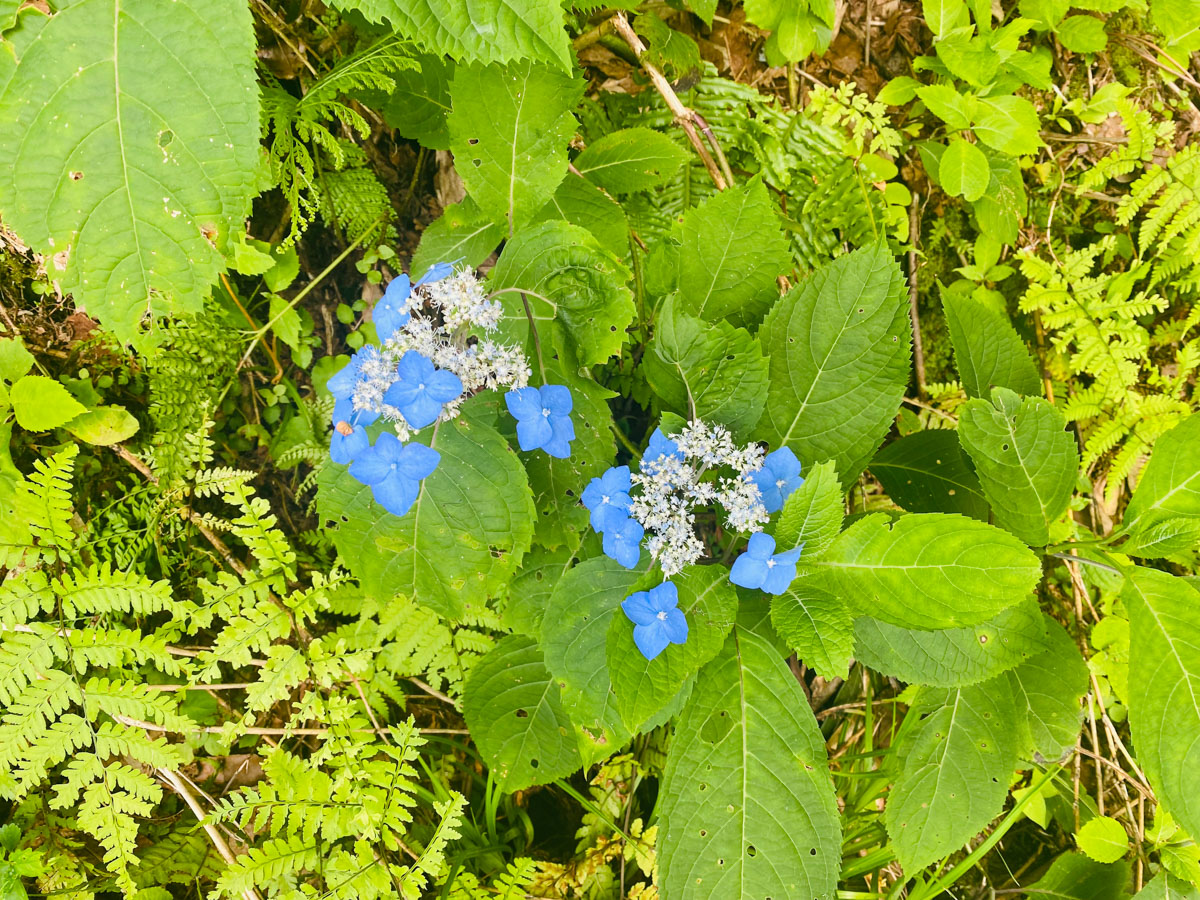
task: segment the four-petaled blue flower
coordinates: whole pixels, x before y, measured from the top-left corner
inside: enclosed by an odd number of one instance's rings
[[[350,474],[360,482],[371,487],[374,498],[387,510],[397,516],[403,516],[408,512],[420,492],[420,481],[436,470],[441,455],[435,450],[420,443],[402,444],[395,434],[384,431],[373,446],[359,453],[349,467]]]
[[[763,505],[769,514],[781,509],[788,495],[801,486],[805,480],[800,476],[801,464],[791,448],[783,447],[767,455],[762,468],[750,474],[750,479],[760,489]]]
[[[636,646],[647,660],[653,660],[671,643],[684,644],[688,635],[688,624],[683,612],[678,609],[678,594],[676,586],[670,580],[648,591],[635,592],[623,601],[622,608],[626,615],[634,624],[633,636]]]
[[[570,455],[570,443],[575,437],[574,427],[569,415],[573,406],[573,400],[569,388],[561,385],[544,385],[540,388],[527,387],[509,391],[504,397],[510,413],[517,419],[517,435],[520,448],[524,451],[543,449],[549,456],[567,459]]]
[[[433,423],[441,413],[444,404],[458,398],[463,393],[463,385],[458,376],[448,370],[437,369],[429,359],[415,350],[408,350],[398,364],[398,379],[384,393],[384,402],[400,411],[411,428],[420,429]]]
[[[673,456],[683,460],[683,456],[676,443],[665,436],[657,427],[652,434],[645,452],[642,458],[644,463],[656,460],[663,456]]]
[[[583,493],[581,498],[584,505],[590,512],[590,521],[593,528],[602,533],[619,526],[627,519],[630,505],[631,474],[628,466],[611,467],[601,477],[593,478]]]
[[[634,518],[627,518],[619,524],[605,531],[602,543],[603,553],[626,568],[635,568],[640,560],[640,544],[644,534],[643,526]]]
[[[778,554],[774,553],[776,543],[773,537],[760,532],[752,535],[749,540],[747,551],[734,562],[730,574],[730,580],[733,584],[750,589],[759,589],[770,594],[783,594],[797,575],[796,564],[803,546]]]

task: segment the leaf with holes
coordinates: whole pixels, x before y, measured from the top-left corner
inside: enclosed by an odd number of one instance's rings
[[[882,448],[871,461],[870,470],[883,486],[894,503],[911,512],[920,513],[938,512],[957,513],[984,521],[988,521],[990,509],[976,475],[963,453],[955,430],[936,429],[920,431],[891,442]]]
[[[89,0],[59,6],[53,17],[29,16],[6,39],[6,61],[0,61],[0,159],[0,205],[5,223],[40,253],[66,292],[124,341],[134,340],[144,315],[199,313],[210,286],[222,270],[227,239],[249,213],[259,167],[259,92],[255,74],[254,36],[249,6],[238,0],[180,0],[165,5],[154,0]]]
[[[1080,704],[1089,687],[1089,669],[1074,642],[1061,625],[1046,615],[1044,622],[1048,647],[1008,673],[1018,708],[1025,708],[1027,715],[1020,729],[1022,742],[1021,754],[1037,762],[1062,760],[1073,751],[1077,741],[1083,712]]]

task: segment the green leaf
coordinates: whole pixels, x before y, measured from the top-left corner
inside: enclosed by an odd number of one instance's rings
[[[719,652],[733,622],[738,608],[736,591],[728,580],[728,570],[722,566],[692,566],[671,578],[678,591],[678,608],[684,612],[689,628],[687,641],[682,644],[671,644],[653,660],[644,659],[633,640],[633,623],[622,613],[612,618],[607,637],[607,653],[608,667],[621,718],[630,729],[636,728],[656,713],[676,695],[686,680]],[[661,573],[651,573],[638,585],[641,591],[662,583]]]
[[[562,182],[549,202],[533,220],[533,224],[550,220],[562,220],[581,227],[590,232],[602,247],[618,256],[623,258],[628,254],[630,237],[628,220],[620,204],[604,191],[582,178],[569,174]]]
[[[936,37],[940,37],[955,29],[969,25],[970,21],[967,8],[963,0],[922,0],[922,10],[926,24]]]
[[[447,122],[456,169],[483,215],[503,224],[510,235],[527,222],[546,204],[567,172],[567,146],[577,127],[572,112],[582,93],[582,82],[551,68],[520,62],[506,68],[499,66],[458,66],[451,83],[452,111]]]
[[[795,580],[784,594],[773,597],[771,601],[771,621],[780,637],[797,655],[800,660],[826,679],[846,678],[854,653],[854,618],[845,602],[806,579]]]
[[[1124,828],[1118,820],[1105,816],[1096,816],[1086,822],[1076,835],[1077,844],[1091,859],[1101,863],[1113,863],[1120,859],[1129,851],[1129,840]]]
[[[200,313],[210,285],[224,267],[222,252],[233,229],[241,229],[255,191],[259,159],[259,91],[255,75],[254,35],[249,7],[239,0],[182,0],[165,5],[154,0],[94,0],[63,5],[42,25],[17,28],[5,50],[16,55],[16,67],[0,61],[0,157],[7,161],[0,173],[1,217],[34,249],[43,255],[65,292],[124,341],[133,340],[144,314]]]
[[[1000,152],[1015,156],[1033,153],[1043,145],[1039,132],[1040,123],[1036,109],[1028,99],[1011,95],[977,98],[976,112],[973,121],[973,129],[978,138],[984,143]]]
[[[546,669],[538,646],[531,638],[521,635],[508,635],[474,665],[464,689],[463,712],[473,739],[492,772],[506,791],[512,792],[567,776],[581,766],[574,728],[562,704],[558,685]]]
[[[943,188],[952,197],[961,196],[968,202],[978,200],[986,191],[990,177],[990,170],[987,158],[975,145],[967,141],[959,139],[951,141],[942,156],[939,166],[939,177]]]
[[[71,420],[65,427],[75,436],[90,444],[107,446],[119,443],[133,436],[139,429],[139,421],[121,406],[102,406],[87,411]]]
[[[1154,538],[1161,539],[1161,533],[1155,531],[1155,527],[1174,519],[1200,520],[1200,415],[1192,414],[1158,439],[1127,508],[1122,529],[1131,536],[1121,547],[1122,552],[1139,556],[1154,556]]]
[[[828,548],[839,533],[844,516],[843,495],[833,464],[828,461],[814,465],[808,472],[803,484],[788,496],[779,515],[774,533],[779,549],[790,548],[803,545],[805,556],[818,556]]]
[[[1130,616],[1130,644],[1129,715],[1138,762],[1142,765],[1159,800],[1189,834],[1200,834],[1200,745],[1195,736],[1200,733],[1200,607],[1200,591],[1183,580],[1156,570],[1139,567],[1126,570],[1126,584],[1122,594]]]
[[[0,379],[7,382],[15,382],[30,371],[33,365],[34,359],[33,355],[26,350],[20,337],[0,339]]]
[[[888,444],[877,453],[870,464],[871,473],[879,480],[893,502],[909,512],[944,512],[957,513],[987,522],[990,510],[976,475],[962,452],[956,431],[938,429],[919,431]]]
[[[843,485],[854,482],[890,428],[908,382],[911,339],[911,324],[900,270],[884,242],[843,255],[809,277],[774,305],[758,334],[770,360],[770,381],[766,409],[757,434],[773,448],[789,445],[803,462],[834,459]]]
[[[1019,7],[1021,16],[1036,20],[1035,28],[1039,30],[1051,29],[1060,22],[1071,5],[1070,0],[1020,0]]]
[[[251,238],[243,232],[237,232],[230,243],[230,250],[234,269],[240,274],[248,276],[262,275],[275,266],[275,260],[270,251],[271,247],[268,243]]]
[[[324,520],[333,523],[332,535],[341,557],[367,593],[384,602],[396,595],[403,595],[451,619],[461,618],[468,606],[480,605],[504,587],[529,547],[536,518],[525,471],[504,438],[488,425],[465,416],[440,426],[431,444],[442,456],[437,470],[422,483],[421,495],[405,517],[391,515],[373,501],[370,490],[350,476],[346,466],[326,465],[318,478],[318,512]],[[426,444],[433,434],[432,428],[415,438]]]
[[[664,896],[681,899],[763,897],[829,900],[834,896],[841,860],[840,822],[823,739],[800,686],[770,640],[739,624],[726,640],[722,653],[701,672],[697,685],[677,724],[660,790],[659,881]]]
[[[830,44],[834,4],[829,2],[798,3],[787,0],[749,0],[744,5],[747,21],[771,33],[763,49],[770,66],[778,66],[801,61],[816,51],[824,51]]]
[[[1036,556],[1016,538],[997,528],[956,514],[907,514],[892,522],[883,514],[872,514],[860,519],[839,535],[828,552],[816,560],[802,562],[821,572],[838,587],[840,595],[852,599],[856,612],[904,627],[934,629],[973,625],[987,621],[999,612],[1024,600],[1040,579],[1041,567]]]
[[[492,221],[482,213],[471,198],[465,198],[462,202],[445,208],[442,215],[425,228],[409,269],[417,278],[438,262],[461,259],[464,265],[473,268],[482,263],[502,241],[505,232],[503,226]]]
[[[296,350],[300,348],[301,322],[298,311],[279,295],[271,295],[269,305],[269,318],[272,332],[292,350]]]
[[[1107,45],[1107,37],[1103,20],[1087,15],[1073,15],[1062,21],[1055,30],[1056,34],[1063,46],[1075,53],[1090,54],[1103,51]]]
[[[631,274],[620,259],[600,247],[593,236],[581,228],[556,220],[521,230],[506,246],[490,276],[491,289],[516,288],[531,292],[526,296],[545,343],[548,329],[562,330],[572,343],[580,365],[588,366],[600,363],[619,353],[635,311],[631,291],[626,286]],[[522,337],[529,332],[525,312],[516,293],[504,296],[506,322]]]
[[[1046,761],[1060,761],[1073,752],[1077,742],[1083,713],[1080,702],[1089,689],[1089,670],[1076,645],[1061,625],[1048,616],[1044,619],[1048,647],[1008,674],[1017,706],[1027,710],[1026,724],[1021,728],[1022,755],[1039,763]]]
[[[776,209],[761,178],[756,177],[741,187],[732,187],[684,213],[678,259],[678,286],[680,297],[686,302],[681,311],[709,320],[730,317],[738,324],[749,325],[757,323],[778,295],[776,279],[789,268],[790,255]]]
[[[1135,900],[1200,900],[1200,889],[1165,871],[1161,872],[1149,881],[1142,890],[1135,895]]]
[[[51,378],[38,375],[26,375],[15,383],[9,396],[15,413],[17,424],[28,431],[47,431],[64,425],[88,410],[78,402],[62,384]]]
[[[992,387],[1004,387],[1023,395],[1040,395],[1042,387],[1038,371],[1023,342],[1011,323],[969,296],[943,291],[942,300],[956,363],[965,391],[971,397],[989,397]]]
[[[853,656],[876,671],[908,683],[950,688],[977,684],[1019,666],[1045,651],[1048,646],[1045,622],[1035,602],[1026,600],[977,625],[933,631],[901,628],[866,616],[855,620]]]
[[[375,104],[389,126],[395,128],[403,137],[418,141],[422,146],[436,150],[450,150],[448,116],[451,110],[450,82],[454,72],[454,64],[440,55],[423,54],[417,57],[419,68],[409,68],[388,74],[395,86],[391,93]]]
[[[916,93],[931,111],[946,124],[949,129],[956,131],[967,129],[970,124],[970,108],[967,98],[950,84],[936,84],[917,88]],[[939,178],[941,177],[939,163]]]
[[[659,309],[653,339],[642,361],[647,381],[666,407],[685,415],[693,414],[708,423],[726,425],[738,438],[747,436],[761,416],[766,397],[768,378],[768,362],[757,340],[745,330],[721,321],[710,323],[685,313],[676,295],[672,295]]]
[[[535,546],[523,557],[521,566],[510,582],[507,601],[502,609],[502,621],[506,629],[536,637],[540,636],[545,608],[554,589],[558,583],[573,566],[578,548],[564,546],[549,550]]]
[[[984,492],[995,514],[996,522],[1032,546],[1043,546],[1049,542],[1050,526],[1065,513],[1075,484],[1079,461],[1075,437],[1067,431],[1064,416],[1047,401],[1032,397],[1023,398],[1008,389],[994,388],[991,402],[981,399],[971,400],[961,409],[958,434],[963,447],[973,460]]]
[[[528,59],[554,64],[564,70],[572,68],[574,57],[565,29],[561,4],[553,0],[334,0],[333,5],[341,9],[355,9],[372,22],[389,21],[395,30],[435,56],[445,55],[461,62],[500,63]]]
[[[920,716],[914,732],[897,748],[901,769],[892,787],[885,812],[887,831],[906,875],[915,875],[920,869],[961,848],[1002,810],[1007,795],[1008,779],[1016,763],[1018,751],[1016,728],[1019,714],[1003,679],[947,690],[924,688],[909,716]]]
[[[1056,858],[1045,875],[1038,881],[1028,886],[1025,892],[1031,897],[1045,897],[1054,900],[1126,900],[1131,874],[1129,865],[1123,862],[1107,865],[1094,862],[1082,854],[1064,853]]]
[[[574,159],[574,167],[589,181],[613,194],[620,194],[652,189],[671,181],[688,158],[687,152],[674,141],[665,135],[645,127],[636,127],[610,133],[592,142]]]
[[[1153,0],[1150,5],[1151,16],[1155,25],[1166,38],[1167,45],[1178,59],[1185,61],[1188,54],[1200,48],[1200,0]]]

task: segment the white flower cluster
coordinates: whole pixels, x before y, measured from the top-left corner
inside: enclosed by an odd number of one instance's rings
[[[441,368],[454,373],[462,382],[463,394],[445,405],[438,421],[447,421],[457,416],[464,400],[482,390],[526,388],[531,374],[530,364],[520,347],[469,334],[473,327],[488,333],[495,331],[503,314],[500,302],[488,299],[474,272],[465,270],[442,280],[414,287],[404,306],[410,317],[383,345],[382,350],[366,358],[360,370],[359,382],[353,396],[354,408],[378,413],[393,423],[400,440],[407,440],[411,431],[400,411],[384,402],[383,396],[395,379],[397,364],[407,351],[415,350]]]
[[[681,432],[658,446],[666,450],[655,458],[649,453],[643,458],[639,473],[631,474],[631,483],[641,491],[630,499],[629,515],[642,525],[648,535],[646,547],[668,578],[700,559],[706,549],[695,533],[695,509],[719,504],[724,509],[728,525],[738,531],[757,532],[769,518],[758,487],[749,476],[762,467],[765,453],[757,444],[738,448],[727,429],[694,420]],[[704,480],[705,473],[720,468],[733,469],[734,475],[718,474],[715,480]]]

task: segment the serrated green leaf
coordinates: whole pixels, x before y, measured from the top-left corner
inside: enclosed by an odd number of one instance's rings
[[[548,331],[560,329],[573,346],[581,366],[596,365],[619,353],[635,313],[631,290],[626,286],[631,274],[622,261],[601,247],[587,230],[559,221],[550,221],[523,230],[508,242],[488,281],[492,291],[513,287],[531,292],[526,296],[545,343]],[[505,324],[523,340],[528,333],[527,317],[517,294],[505,295]]]
[[[1039,132],[1040,123],[1036,109],[1030,101],[1022,97],[1005,95],[1001,96],[977,98],[973,127],[974,132],[981,141],[996,150],[1014,156],[1032,154],[1043,145]]]
[[[1162,540],[1161,527],[1156,531],[1155,527],[1173,520],[1200,520],[1200,415],[1192,414],[1158,439],[1127,508],[1122,529],[1131,536],[1121,547],[1122,552],[1138,556],[1152,556],[1157,552],[1156,545]]]
[[[970,107],[966,97],[950,84],[935,84],[917,88],[916,93],[931,111],[946,124],[949,129],[957,131],[967,129],[970,124]],[[941,165],[939,161],[938,177],[941,178]],[[958,2],[965,15],[965,9],[960,0]]]
[[[1048,616],[1044,620],[1048,647],[1010,672],[1009,676],[1017,706],[1027,710],[1026,722],[1021,726],[1022,754],[1038,762],[1061,760],[1073,751],[1077,741],[1083,713],[1080,704],[1089,687],[1089,673],[1087,665],[1075,644],[1062,626]]]
[[[1027,662],[1047,649],[1046,627],[1041,612],[1032,600],[1025,600],[978,625],[932,631],[902,628],[865,616],[854,622],[854,657],[876,671],[908,683],[948,688],[966,686],[988,680]]]
[[[1028,896],[1054,898],[1058,900],[1125,900],[1128,896],[1127,888],[1131,874],[1129,864],[1122,862],[1106,865],[1092,861],[1082,854],[1072,853],[1063,853],[1056,858],[1045,875],[1026,889]]]
[[[774,534],[778,547],[782,549],[804,545],[804,556],[818,556],[828,548],[839,533],[844,516],[843,493],[832,462],[826,461],[813,466],[804,477],[804,483],[788,496],[779,515]]]
[[[271,332],[293,350],[297,350],[300,346],[301,322],[298,311],[280,296],[272,295],[269,301],[269,320],[271,324]]]
[[[732,187],[684,213],[678,257],[677,281],[683,312],[709,320],[729,318],[737,324],[750,325],[758,323],[778,294],[775,280],[789,268],[790,256],[777,211],[761,178],[754,178],[743,187]]]
[[[653,339],[643,359],[647,382],[668,408],[685,415],[694,415],[708,423],[725,425],[739,438],[745,437],[760,419],[766,398],[768,362],[757,340],[745,330],[721,321],[710,323],[684,313],[678,297],[672,296],[660,307]]]
[[[559,219],[584,228],[591,233],[603,248],[624,259],[629,251],[629,224],[622,206],[604,191],[584,179],[572,174],[568,174],[545,207],[534,217],[532,225],[543,221]]]
[[[1134,900],[1200,900],[1200,889],[1167,872],[1163,871],[1150,880],[1141,891],[1134,896]]]
[[[1129,838],[1120,822],[1107,816],[1095,816],[1086,822],[1076,835],[1076,841],[1080,849],[1096,862],[1105,863],[1113,863],[1122,858],[1128,850]]]
[[[956,431],[938,429],[919,431],[888,444],[876,454],[869,467],[872,474],[880,481],[892,501],[907,511],[920,513],[933,512],[957,513],[987,522],[990,510],[976,474],[969,466],[960,446]]]
[[[1162,804],[1189,834],[1200,834],[1200,745],[1195,736],[1200,733],[1200,607],[1200,592],[1186,581],[1159,571],[1138,567],[1126,571],[1126,583],[1122,593],[1130,617],[1130,645],[1129,714],[1136,754]]]
[[[1008,778],[1017,762],[1018,748],[1016,733],[1018,714],[1004,677],[952,690],[924,688],[909,716],[921,716],[915,731],[897,749],[901,768],[891,789],[885,813],[887,831],[906,875],[914,875],[922,868],[959,849],[1001,812],[1007,794]]]
[[[521,566],[510,582],[507,601],[502,610],[502,620],[506,629],[534,637],[540,637],[545,608],[554,589],[563,576],[572,568],[578,547],[558,547],[551,550],[535,546],[523,557]]]
[[[790,446],[803,462],[834,459],[843,485],[856,479],[890,428],[908,382],[911,339],[911,327],[900,269],[883,242],[839,257],[777,301],[760,329],[759,338],[770,359],[770,382],[766,407],[757,435],[772,447]]]
[[[637,127],[612,132],[592,142],[574,159],[574,167],[589,181],[613,194],[631,193],[657,187],[673,179],[680,168],[688,158],[688,153],[668,136],[644,127]]]
[[[805,579],[801,578],[793,582],[786,593],[771,599],[771,621],[780,638],[796,653],[799,660],[827,679],[846,678],[854,653],[854,618],[844,601]]]
[[[549,67],[519,62],[508,66],[458,66],[451,82],[452,111],[447,122],[456,168],[470,195],[485,217],[504,225],[509,235],[531,220],[554,193],[567,171],[567,145],[578,126],[572,112],[582,93],[582,82]]]
[[[1015,537],[997,528],[956,514],[907,514],[892,523],[883,514],[873,514],[860,519],[840,534],[828,551],[817,560],[801,560],[835,584],[840,595],[851,599],[856,612],[905,628],[934,629],[972,625],[985,622],[1004,609],[1023,601],[1040,579],[1041,567],[1036,556]]]
[[[473,739],[495,777],[510,792],[549,782],[570,774],[581,766],[574,728],[561,702],[558,685],[547,670],[536,642],[524,635],[508,635],[474,665],[464,689],[463,712]]]
[[[1010,323],[969,296],[943,292],[942,301],[957,366],[965,391],[971,397],[989,397],[992,387],[1004,387],[1023,395],[1041,395],[1042,385],[1036,367],[1023,342]]]
[[[940,37],[957,28],[969,25],[970,21],[966,4],[961,0],[922,0],[922,11],[926,22],[933,34]]]
[[[26,350],[21,339],[17,337],[0,339],[0,379],[11,383],[16,381],[29,372],[33,365],[34,359],[33,355]]]
[[[1065,430],[1067,424],[1062,414],[1044,399],[1031,397],[1023,398],[1006,388],[994,388],[991,402],[981,399],[970,400],[961,410],[958,433],[963,447],[973,460],[984,492],[995,514],[997,523],[1034,547],[1049,543],[1050,526],[1066,511],[1074,487],[1079,464],[1079,457],[1075,438]]]
[[[823,899],[833,898],[841,863],[840,823],[822,736],[797,681],[770,640],[739,624],[726,640],[722,653],[701,672],[698,685],[677,724],[660,790],[659,883],[664,895],[679,900],[743,897]]]
[[[391,93],[382,98],[377,107],[388,125],[396,129],[402,136],[419,142],[422,146],[436,150],[450,150],[448,119],[451,108],[450,84],[454,71],[454,64],[440,55],[423,54],[417,57],[419,68],[409,68],[388,74],[395,86]]]
[[[565,29],[561,4],[553,0],[335,0],[334,7],[358,10],[372,22],[390,21],[395,30],[433,55],[446,55],[461,62],[500,63],[528,59],[554,64],[564,70],[570,70],[574,58]]]
[[[74,418],[65,426],[73,435],[90,444],[106,446],[122,442],[133,436],[139,429],[139,421],[124,408],[119,406],[102,406],[89,410]]]
[[[728,580],[728,570],[722,566],[692,566],[669,579],[676,585],[679,597],[678,608],[684,612],[689,628],[687,641],[682,644],[671,644],[652,661],[644,658],[633,642],[633,623],[622,613],[613,616],[608,632],[606,650],[609,671],[621,718],[631,730],[654,715],[675,696],[688,678],[720,651],[737,612],[737,594]],[[661,573],[652,573],[639,585],[639,589],[646,590],[662,582]]]
[[[492,221],[482,213],[470,198],[466,198],[460,203],[446,207],[441,217],[426,226],[409,268],[417,278],[438,262],[461,260],[463,265],[474,268],[484,261],[501,242],[505,234],[503,226]]]
[[[1154,24],[1166,38],[1168,46],[1178,58],[1183,59],[1189,54],[1200,48],[1200,0],[1153,0],[1149,7]]]
[[[5,222],[46,259],[66,292],[124,341],[133,341],[144,314],[197,313],[224,263],[222,252],[233,229],[241,228],[256,186],[259,152],[259,93],[255,75],[254,37],[249,7],[238,0],[182,0],[165,5],[154,0],[92,0],[65,5],[44,23],[15,30],[5,50],[16,53],[17,64],[0,66],[0,159],[0,201]]]
[[[79,403],[63,385],[51,378],[39,375],[25,375],[13,385],[9,398],[16,417],[17,424],[29,431],[47,431],[64,425],[88,410]]]
[[[536,518],[524,469],[504,438],[488,425],[465,416],[439,426],[434,442],[432,428],[414,438],[432,445],[442,456],[437,470],[422,483],[421,495],[405,517],[393,516],[373,501],[370,489],[355,480],[344,466],[326,465],[318,478],[318,512],[325,521],[333,523],[332,535],[341,557],[367,593],[384,602],[396,595],[403,595],[451,619],[460,618],[467,607],[480,604],[503,589],[529,547]]]
[[[965,140],[958,139],[950,142],[939,163],[939,178],[945,191],[952,197],[961,196],[969,202],[977,200],[986,192],[990,178],[990,169],[987,158],[975,145]]]
[[[1091,54],[1103,51],[1108,43],[1103,20],[1087,15],[1072,15],[1061,22],[1055,30],[1056,34],[1063,46],[1075,53]]]
[[[830,2],[797,3],[786,0],[749,0],[744,5],[747,20],[770,33],[764,51],[769,65],[778,66],[801,61],[814,52],[825,50],[829,45],[832,34],[834,4]]]

